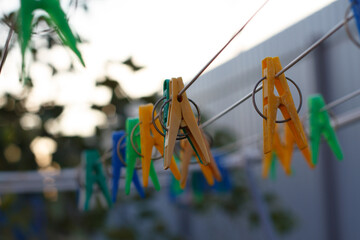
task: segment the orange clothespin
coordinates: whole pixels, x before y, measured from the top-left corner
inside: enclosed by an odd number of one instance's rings
[[[210,163],[207,165],[202,164],[199,158],[199,157],[194,151],[192,147],[190,142],[187,140],[182,140],[180,143],[181,149],[180,153],[181,165],[181,178],[180,185],[182,189],[184,189],[186,185],[187,181],[188,171],[189,166],[192,156],[196,155],[197,162],[199,163],[200,167],[201,170],[207,182],[210,186],[214,185],[214,177],[218,182],[222,181],[222,177],[217,165],[211,153],[210,149],[210,145],[206,139],[206,137],[203,131],[201,131],[210,157]]]
[[[274,145],[273,150],[277,156],[286,174],[289,175],[291,174],[291,162],[293,150],[293,147],[295,143],[295,140],[291,131],[291,130],[287,124],[285,122],[284,129],[284,138],[285,142],[281,140],[282,138],[280,137],[278,129],[279,129],[278,125],[277,124],[275,128],[274,141]],[[263,177],[267,177],[271,163],[271,157],[270,160],[266,158],[266,161],[264,161],[263,173]]]
[[[152,122],[152,118],[153,104],[147,104],[139,107],[140,134],[140,139],[142,158],[143,185],[146,187],[148,184],[152,152],[153,147],[155,146],[162,156],[164,153],[163,138],[156,130]],[[180,180],[180,173],[173,156],[171,159],[170,168],[176,180]],[[155,122],[160,129],[160,124],[157,118]]]
[[[198,126],[194,115],[191,108],[190,103],[186,95],[185,91],[179,99],[177,96],[180,90],[184,88],[182,78],[173,78],[170,83],[170,88],[169,86],[171,101],[169,105],[169,109],[167,127],[168,129],[165,138],[164,168],[167,169],[170,165],[177,136],[180,126],[185,127],[184,131],[192,141],[192,145],[194,149],[198,154],[204,164],[210,164],[210,159],[209,155],[204,139]]]
[[[282,74],[278,77],[275,78],[276,73],[282,70],[280,61],[278,57],[270,58],[272,57],[267,57],[262,62],[262,76],[267,78],[263,82],[263,113],[265,117],[263,121],[264,149],[264,165],[270,164],[271,155],[274,145],[275,125],[276,121],[277,109],[279,108],[285,120],[286,119],[290,119],[286,123],[292,132],[294,139],[310,167],[315,168],[311,160],[311,154],[308,145],[305,133],[304,131],[299,117],[286,79],[284,74]],[[274,91],[275,86],[279,96],[275,96]],[[263,175],[264,177],[264,170]]]

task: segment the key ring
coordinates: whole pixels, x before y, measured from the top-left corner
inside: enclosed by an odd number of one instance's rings
[[[159,116],[159,121],[164,131],[168,131],[167,127],[164,125],[163,120],[163,114],[165,106],[171,102],[172,100],[172,98],[170,98],[162,104],[160,112],[158,116]],[[193,100],[189,99],[188,100],[195,106],[198,116],[197,124],[200,125],[201,115],[199,108],[197,105]],[[180,140],[185,139],[188,135],[188,133],[186,133],[186,127],[181,127],[181,124],[180,127],[185,133],[183,134],[177,134],[177,136],[176,140]],[[165,134],[159,130],[156,126],[157,125],[153,123],[155,127],[162,136],[165,137]],[[159,99],[162,100],[164,99]],[[154,111],[153,112],[154,114]]]
[[[136,148],[134,141],[133,143],[133,137],[135,130],[142,122],[138,122],[133,128],[130,135],[130,142],[132,146],[132,147],[137,154],[141,157],[144,158],[144,156],[137,150],[137,146]],[[164,157],[160,155],[160,156],[152,158],[150,159],[153,160],[158,160]]]
[[[104,169],[106,176],[108,179],[111,178],[111,174],[109,169],[106,166],[106,160],[111,157],[112,151],[111,147],[110,149],[109,149],[103,153],[100,157],[100,161]]]
[[[163,113],[160,111],[156,117],[154,116],[155,114],[156,109],[160,102],[164,100],[165,100],[166,97],[165,96],[157,100],[155,104],[154,105],[152,112],[152,123],[154,126],[157,132],[161,134],[164,138],[165,136],[165,134],[161,131],[160,130],[157,125],[158,124],[155,124],[156,119],[160,117],[159,116]]]
[[[346,10],[345,15],[344,19],[345,17],[344,25],[346,32],[350,40],[359,48],[360,48],[360,42],[356,40],[354,36],[352,34],[348,25],[348,21],[349,21],[347,17],[349,14],[351,9],[354,5],[354,2],[350,3],[352,4],[349,4],[348,8]]]
[[[261,113],[256,104],[255,98],[256,90],[259,84],[264,80],[266,80],[266,78],[264,79],[260,79],[256,84],[253,90],[252,95],[252,99],[253,105],[256,111],[260,116],[266,120],[267,120],[267,117]],[[297,111],[298,114],[301,109],[302,105],[302,94],[300,89],[298,85],[291,79],[287,77],[285,78],[292,83],[296,88],[299,94],[300,101],[299,104]],[[276,123],[283,123],[287,122],[291,120],[291,118],[287,118],[289,119],[281,120],[276,120]]]
[[[125,146],[125,142],[122,146],[121,143],[124,139],[125,139],[126,135],[125,133],[124,135],[122,135],[120,139],[118,141],[116,148],[117,155],[121,163],[126,167],[127,167],[127,165],[123,158],[121,152],[120,154],[120,150],[124,148]]]

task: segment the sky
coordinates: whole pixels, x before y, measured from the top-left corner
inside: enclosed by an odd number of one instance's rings
[[[72,29],[88,42],[79,46],[86,63],[86,68],[83,68],[69,49],[58,47],[53,51],[44,50],[39,52],[39,62],[34,63],[28,62],[28,68],[34,82],[34,87],[26,104],[28,109],[36,110],[41,103],[52,101],[67,106],[59,120],[48,123],[53,132],[60,132],[65,135],[76,135],[89,136],[94,133],[94,125],[106,125],[106,116],[88,107],[92,104],[106,104],[110,99],[111,93],[106,87],[95,87],[96,80],[106,73],[118,81],[126,92],[132,97],[146,96],[161,90],[164,79],[181,76],[185,82],[190,80],[219,50],[260,6],[265,0],[228,0],[216,1],[212,0],[182,1],[156,0],[89,0],[89,13],[79,9],[65,8],[69,0],[62,1],[65,10],[69,15],[69,22]],[[221,64],[288,27],[334,1],[332,0],[271,0],[209,68],[209,70]],[[17,44],[14,45],[0,76],[0,95],[6,92],[21,95],[24,89],[18,78],[21,64],[20,51]],[[42,64],[45,60],[64,70],[68,67],[70,57],[75,60],[77,73],[61,73],[51,78],[51,69]],[[144,66],[142,70],[134,73],[126,65],[108,64],[110,62],[121,62],[132,56],[136,64]],[[18,7],[18,1],[0,0],[0,14]],[[42,36],[32,36],[32,42],[42,41]],[[0,45],[5,42],[6,34],[1,34]],[[2,25],[0,31],[7,32],[6,26]]]

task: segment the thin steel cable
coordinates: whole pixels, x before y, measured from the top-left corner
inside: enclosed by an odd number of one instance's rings
[[[231,38],[223,47],[200,71],[183,89],[179,92],[177,97],[180,98],[183,93],[197,80],[200,76],[210,65],[221,53],[233,40],[238,34],[243,31],[243,30],[257,14],[267,3],[270,0],[266,0],[256,11],[247,21],[239,30],[239,31],[234,34]]]
[[[284,73],[292,67],[311,52],[324,41],[337,31],[342,27],[344,26],[347,21],[351,20],[354,16],[352,15],[345,19],[340,22],[329,31],[322,37],[308,48],[304,51],[297,57],[276,74],[275,77],[279,77],[280,75]],[[210,119],[201,125],[203,128],[214,122],[216,120],[220,118],[247,100],[251,97],[252,97],[252,92],[251,92],[237,102],[214,117]],[[257,92],[263,88],[259,87],[256,91]],[[259,80],[260,82],[266,78],[264,77]]]
[[[239,105],[247,100],[252,97],[252,92],[251,92],[244,97],[226,109],[225,109],[217,115],[208,120],[199,126],[202,128],[204,128],[206,127],[215,121],[229,112],[235,108]],[[254,91],[256,92],[260,91],[262,89],[262,85],[261,87],[259,87]]]
[[[339,116],[331,115],[330,117],[332,121],[332,124],[335,129],[337,129],[357,121],[360,121],[360,108],[356,111],[352,113],[346,113]],[[238,140],[229,144],[215,149],[216,151],[227,152],[232,152],[232,149],[237,150],[240,145],[248,145],[252,144],[256,142],[261,138],[261,134],[255,134],[251,136],[241,140]],[[324,111],[325,110],[330,109],[345,102],[350,99],[358,95],[360,95],[360,89],[356,91],[338,99],[330,103],[325,105],[320,111]],[[306,113],[302,116],[302,120],[308,117],[309,115],[310,114]],[[333,120],[336,119],[336,121]]]
[[[360,89],[357,90],[342,97],[329,103],[321,109],[321,111],[325,111],[335,107],[336,106],[341,104],[359,95],[360,95]]]

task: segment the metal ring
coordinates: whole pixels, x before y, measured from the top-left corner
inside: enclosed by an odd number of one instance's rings
[[[164,131],[168,131],[167,127],[165,126],[163,122],[163,118],[161,113],[162,113],[165,106],[167,104],[172,101],[172,98],[171,98],[165,102],[161,107],[161,109],[159,117],[160,123],[162,126],[164,130]],[[195,102],[193,100],[189,99],[188,99],[195,107],[198,114],[197,126],[198,125],[200,125],[201,118],[201,114],[199,108]],[[187,137],[188,135],[188,133],[184,133],[186,134],[178,134],[176,139],[179,140],[181,140]],[[186,127],[179,127],[185,131]]]
[[[159,116],[159,120],[161,125],[165,132],[169,131],[168,130],[166,126],[164,124],[163,116],[165,105],[169,103],[172,99],[171,98],[169,99],[162,104]],[[177,136],[176,140],[180,140],[185,139],[188,135],[188,133],[184,133],[185,134],[177,134]],[[185,132],[185,127],[180,127],[183,131],[184,132]],[[165,134],[161,134],[164,136],[165,138]]]
[[[110,158],[112,153],[112,149],[110,147],[110,149],[104,152],[103,155],[100,156],[100,161],[103,166],[105,173],[107,178],[111,178],[111,174],[109,169],[106,166],[106,159]]]
[[[130,142],[132,146],[132,147],[137,154],[141,157],[144,158],[144,157],[137,149],[133,141],[133,137],[135,130],[142,122],[138,122],[133,128],[130,135]],[[160,155],[160,156],[153,158],[150,159],[152,160],[158,160],[164,157]]]
[[[116,148],[117,155],[121,163],[126,167],[127,165],[123,158],[121,153],[120,152],[121,149],[125,147],[125,145],[121,146],[121,142],[125,139],[126,135],[125,133],[118,141]]]
[[[348,20],[347,16],[349,15],[351,7],[352,8],[354,4],[354,2],[352,2],[348,7],[345,13],[345,17],[344,26],[347,34],[350,40],[359,48],[360,48],[360,42],[355,39],[350,30],[348,24]]]
[[[266,120],[267,120],[267,117],[261,113],[256,104],[255,98],[256,90],[261,81],[267,80],[265,79],[260,79],[256,84],[253,90],[252,95],[252,99],[253,105],[255,109],[260,116]],[[299,94],[300,100],[299,106],[298,107],[297,112],[298,114],[301,109],[302,105],[302,94],[300,89],[296,83],[291,79],[287,77],[285,78],[292,83],[296,88]],[[276,120],[276,123],[283,123],[287,122],[291,120],[291,118],[287,118],[289,119],[281,120]]]
[[[154,105],[152,112],[152,123],[154,126],[157,132],[163,136],[164,138],[165,136],[165,134],[161,131],[160,130],[155,123],[156,119],[156,117],[154,116],[157,106],[160,102],[161,101],[165,100],[166,97],[161,97],[163,98],[158,99]],[[161,109],[160,111],[157,116],[158,116],[158,119],[162,113]]]

